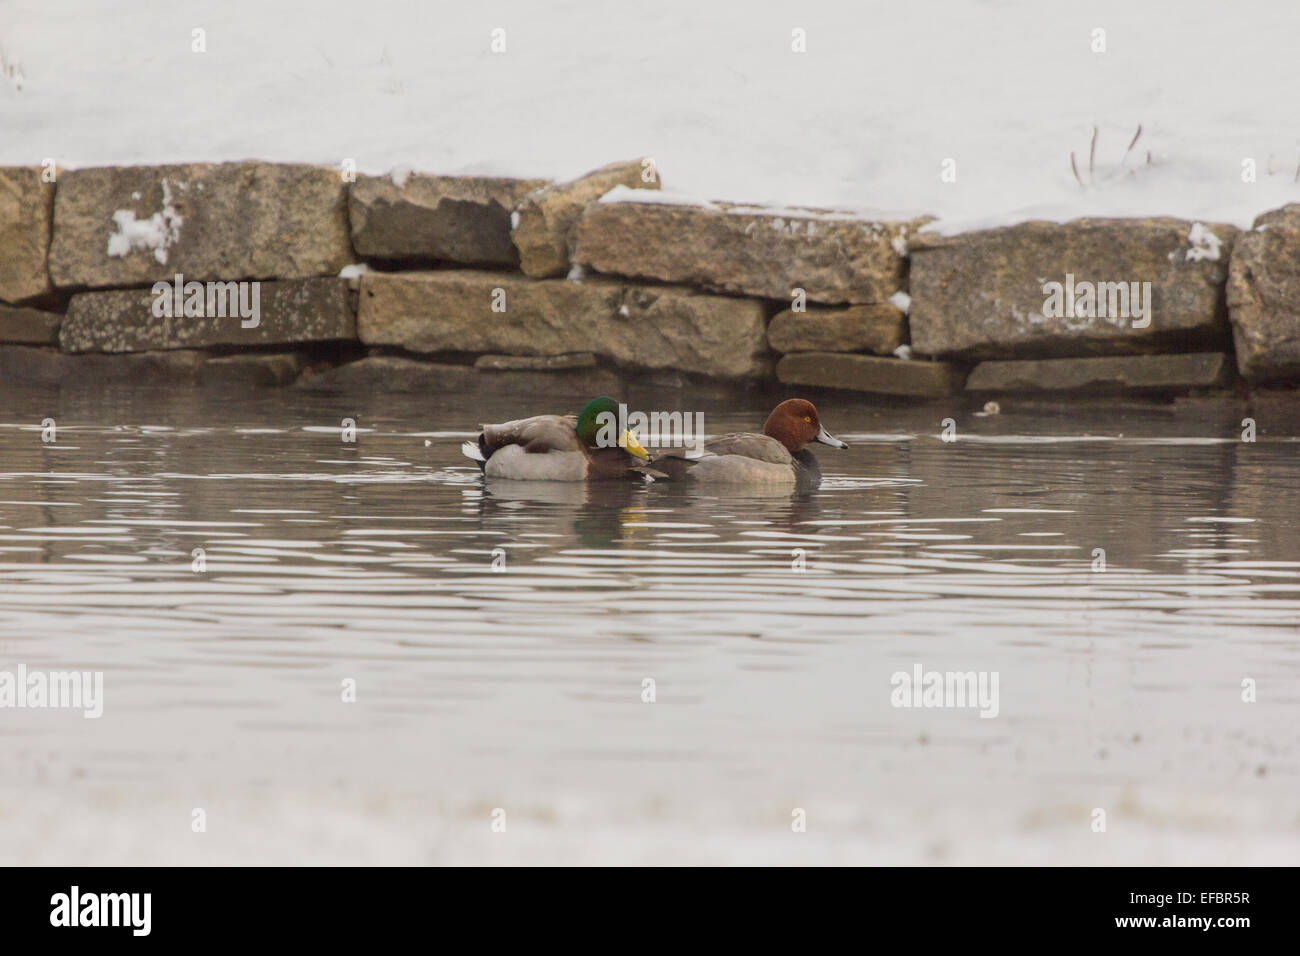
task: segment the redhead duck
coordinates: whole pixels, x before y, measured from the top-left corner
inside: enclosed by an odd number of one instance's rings
[[[478,463],[485,477],[523,480],[574,481],[635,478],[645,480],[644,466],[649,456],[631,433],[625,431],[616,444],[605,439],[613,438],[608,423],[618,421],[618,404],[610,398],[600,397],[589,402],[579,415],[543,415],[497,424],[482,425],[476,442],[463,442],[462,454]],[[601,421],[602,412],[612,416]]]
[[[818,412],[813,403],[800,399],[790,399],[779,404],[767,418],[762,433],[738,433],[719,436],[706,442],[702,454],[688,458],[685,450],[674,450],[654,459],[652,468],[672,480],[738,484],[819,484],[821,473],[816,458],[806,447],[811,441],[846,449],[846,444],[830,435],[821,424]]]

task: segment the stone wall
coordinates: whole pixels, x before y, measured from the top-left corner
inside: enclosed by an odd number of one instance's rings
[[[354,177],[326,167],[255,162],[85,169],[0,168],[0,384],[50,385],[127,381],[340,387],[351,384],[414,391],[533,385],[605,392],[637,376],[656,381],[712,380],[726,386],[773,383],[918,397],[1029,391],[1177,390],[1300,381],[1300,203],[1260,216],[1251,230],[1169,218],[1034,222],[947,237],[925,231],[927,218],[886,222],[834,211],[685,203],[663,198],[652,164],[633,161],[605,166],[572,182],[405,174]]]

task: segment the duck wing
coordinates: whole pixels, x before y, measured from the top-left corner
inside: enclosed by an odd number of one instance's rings
[[[498,424],[483,424],[479,442],[486,458],[492,452],[509,445],[520,445],[527,453],[543,453],[553,451],[582,451],[583,447],[576,433],[577,416],[569,415],[542,415]]]
[[[734,433],[715,437],[704,444],[703,452],[699,453],[692,449],[684,448],[669,449],[652,459],[651,467],[673,481],[683,480],[698,462],[722,456],[735,456],[773,464],[791,466],[792,458],[787,449],[777,440],[759,433]]]
[[[496,450],[512,445],[519,445],[526,453],[566,452],[583,450],[576,432],[576,415],[543,415],[497,424],[480,424],[482,430],[475,441],[462,443],[462,453],[477,464],[485,473],[487,461]]]
[[[735,455],[772,463],[789,465],[792,460],[790,453],[779,441],[766,435],[758,433],[734,433],[716,437],[705,443],[705,454],[724,455]]]

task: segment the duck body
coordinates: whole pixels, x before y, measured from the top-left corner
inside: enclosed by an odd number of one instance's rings
[[[476,445],[484,457],[480,464],[485,477],[533,480],[582,481],[587,479],[588,459],[576,434],[576,416],[544,415],[497,424],[484,424]]]
[[[698,457],[691,457],[683,450],[674,450],[654,459],[654,469],[665,473],[671,481],[691,481],[726,484],[795,485],[798,475],[794,458],[781,443],[766,435],[755,433],[734,433],[709,439]]]
[[[542,415],[496,424],[484,424],[476,442],[464,442],[462,454],[478,463],[483,474],[489,478],[538,481],[644,480],[647,454],[630,434],[625,433],[617,445],[602,446],[594,441],[584,440],[583,433],[594,434],[594,430],[586,427],[606,406],[592,407],[612,400],[598,399],[589,404],[581,415]]]
[[[815,486],[821,482],[821,471],[816,458],[805,446],[813,440],[841,448],[848,446],[826,433],[813,404],[803,400],[789,400],[777,406],[765,424],[763,433],[736,433],[719,436],[706,442],[701,453],[693,457],[685,449],[675,449],[655,458],[651,467],[671,481],[686,481],[722,485],[757,486]]]

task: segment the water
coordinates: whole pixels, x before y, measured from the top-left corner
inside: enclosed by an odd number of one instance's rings
[[[1295,863],[1300,845],[1300,641],[1300,469],[1292,414],[1261,415],[1257,442],[1240,441],[1242,410],[1227,400],[1147,407],[1101,403],[1058,408],[1009,400],[1002,415],[978,418],[961,405],[885,405],[845,399],[819,402],[825,425],[852,448],[818,450],[827,481],[815,494],[726,497],[670,486],[486,483],[458,449],[477,423],[581,405],[538,395],[432,397],[138,390],[0,394],[0,669],[103,671],[104,716],[92,721],[72,711],[0,710],[0,861],[5,863],[992,862]],[[891,676],[924,670],[997,672],[999,712],[891,707]],[[758,426],[772,400],[638,391],[632,407],[702,410],[710,433]],[[58,443],[42,443],[40,421],[56,419]],[[357,442],[341,441],[342,418],[357,419]],[[940,440],[942,418],[954,418],[958,441]],[[1256,681],[1257,703],[1241,701],[1245,678]],[[1106,832],[1093,832],[1094,810],[1106,811]]]

